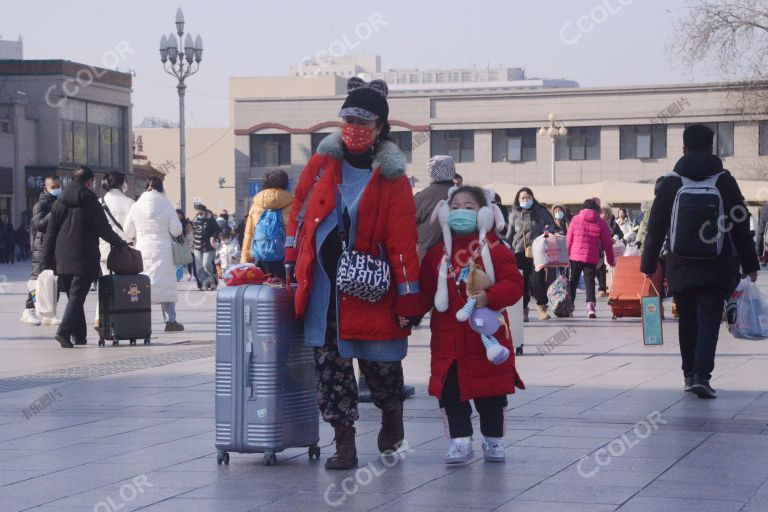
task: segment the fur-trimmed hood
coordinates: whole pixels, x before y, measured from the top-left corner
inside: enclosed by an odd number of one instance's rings
[[[396,144],[390,141],[385,140],[380,142],[378,150],[374,158],[373,167],[381,166],[381,174],[388,179],[394,179],[405,175],[406,167],[406,160],[405,156]],[[344,149],[341,137],[341,132],[334,132],[324,138],[319,145],[317,153],[329,156],[335,159],[342,159],[344,156]]]

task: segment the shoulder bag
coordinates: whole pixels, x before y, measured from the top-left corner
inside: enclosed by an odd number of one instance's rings
[[[338,291],[356,298],[372,303],[378,303],[389,290],[391,285],[391,269],[382,246],[378,243],[380,258],[364,252],[355,250],[347,246],[347,235],[343,215],[341,195],[337,188],[336,197],[336,209],[339,235],[342,241],[342,254],[339,261],[337,273],[336,284]]]

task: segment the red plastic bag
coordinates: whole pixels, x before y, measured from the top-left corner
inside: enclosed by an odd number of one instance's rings
[[[261,269],[250,263],[246,263],[244,264],[239,264],[228,268],[223,274],[223,278],[227,286],[236,286],[248,284],[263,284],[267,279],[267,277]]]

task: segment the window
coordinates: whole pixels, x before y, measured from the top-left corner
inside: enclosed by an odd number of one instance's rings
[[[413,146],[412,139],[412,132],[408,131],[398,131],[396,132],[390,132],[390,136],[396,143],[401,150],[405,155],[407,163],[412,163],[412,150]]]
[[[61,111],[60,129],[61,135],[61,149],[60,160],[62,164],[70,166],[88,165],[97,169],[114,170],[124,170],[125,163],[123,147],[124,121],[123,109],[120,107],[88,102],[69,98],[62,106]]]
[[[532,128],[528,129],[500,129],[492,131],[492,162],[527,162],[536,161],[536,129]]]
[[[759,121],[759,155],[762,156],[768,155],[768,121]]]
[[[620,126],[620,159],[655,159],[666,158],[667,154],[667,126],[663,124],[654,124],[656,125]]]
[[[290,165],[291,161],[290,134],[252,134],[250,137],[251,166],[264,167],[286,165]]]
[[[569,127],[567,136],[558,138],[556,142],[556,160],[560,161],[569,160],[600,160],[600,127]]]
[[[7,195],[12,195],[14,189],[13,185],[14,177],[13,169],[9,168],[0,167],[0,194]]]
[[[451,156],[456,163],[463,162],[474,162],[474,134],[473,130],[445,130],[431,132],[431,156],[443,154]]]
[[[720,157],[734,156],[734,122],[721,122],[719,123],[700,123],[712,129],[715,134],[713,144],[715,154]],[[686,127],[691,125],[689,123]]]
[[[311,133],[311,154],[314,155],[317,151],[319,145],[324,138],[330,134],[328,133]]]

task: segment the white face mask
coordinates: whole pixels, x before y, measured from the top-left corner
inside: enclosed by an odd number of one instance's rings
[[[121,190],[123,194],[127,193],[128,187],[128,186],[126,182],[124,182],[121,188]]]

